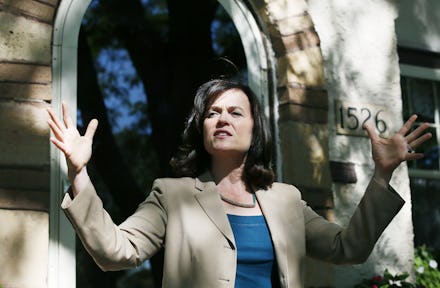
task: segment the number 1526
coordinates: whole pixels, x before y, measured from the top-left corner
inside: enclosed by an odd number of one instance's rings
[[[368,124],[374,127],[378,133],[382,135],[387,133],[388,127],[386,118],[389,118],[384,107],[378,106],[379,105],[365,104],[351,103],[343,101],[336,101],[336,108],[337,132],[339,134],[359,136],[367,136],[365,129],[363,127],[364,124]]]

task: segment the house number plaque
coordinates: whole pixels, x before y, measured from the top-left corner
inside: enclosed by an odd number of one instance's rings
[[[375,128],[377,133],[381,135],[387,134],[389,127],[388,122],[389,116],[386,109],[382,106],[369,104],[365,104],[353,102],[341,101],[336,101],[336,107],[337,133],[345,135],[362,136],[368,136],[363,126],[364,124],[368,124]]]

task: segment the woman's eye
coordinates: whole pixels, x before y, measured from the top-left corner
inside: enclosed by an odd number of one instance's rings
[[[231,114],[234,116],[242,116],[242,113],[238,111],[233,111]]]
[[[211,118],[218,114],[218,113],[214,111],[210,111],[207,113],[207,117],[210,118]]]

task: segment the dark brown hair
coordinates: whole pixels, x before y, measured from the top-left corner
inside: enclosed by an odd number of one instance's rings
[[[187,176],[194,177],[210,168],[211,159],[204,147],[203,136],[203,123],[208,109],[218,96],[224,92],[233,89],[238,89],[244,92],[249,100],[254,123],[252,141],[246,157],[243,176],[243,181],[251,187],[266,189],[274,182],[274,173],[271,166],[272,152],[272,148],[271,133],[267,126],[265,117],[261,112],[260,105],[257,97],[248,86],[228,80],[219,79],[215,79],[202,84],[198,89],[195,96],[193,109],[188,117],[182,137],[182,144],[179,148],[177,155],[171,159],[170,163],[177,177],[178,176]]]

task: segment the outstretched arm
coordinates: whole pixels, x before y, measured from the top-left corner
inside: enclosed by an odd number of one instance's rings
[[[90,180],[87,171],[86,167],[92,155],[92,147],[93,137],[96,131],[99,122],[95,119],[91,120],[84,135],[82,137],[71,119],[66,103],[62,103],[63,120],[62,122],[57,119],[51,108],[47,109],[50,117],[48,123],[53,134],[50,140],[60,151],[64,153],[67,162],[68,170],[68,176],[72,186],[73,195],[76,196],[87,184]]]
[[[364,262],[370,254],[377,240],[388,225],[404,204],[403,200],[393,188],[388,185],[394,170],[404,161],[421,159],[424,155],[413,150],[433,136],[429,133],[424,132],[428,128],[428,124],[423,124],[411,132],[412,126],[417,118],[414,114],[391,138],[387,139],[378,136],[372,127],[365,126],[372,145],[372,155],[375,165],[374,177],[369,184],[364,195],[348,225],[345,229],[338,225],[327,221],[318,215],[308,207],[304,205],[304,213],[306,225],[306,245],[308,255],[323,260],[338,264],[356,264]]]

